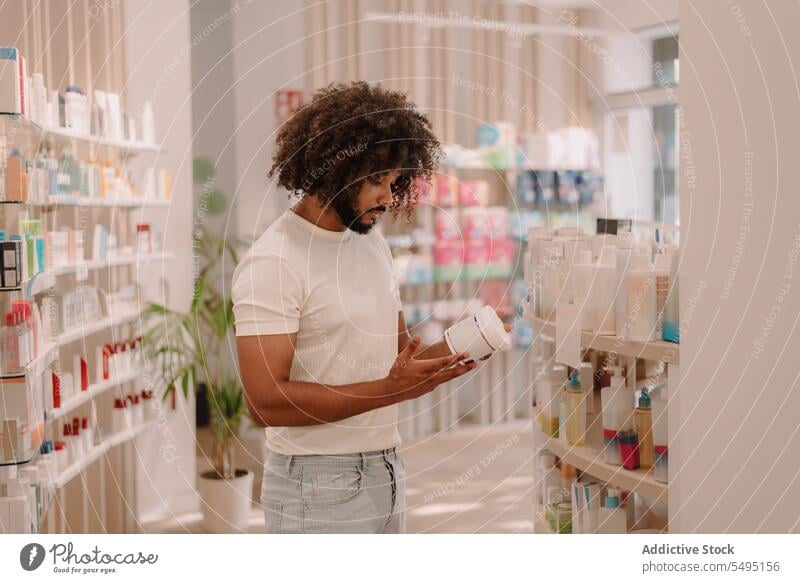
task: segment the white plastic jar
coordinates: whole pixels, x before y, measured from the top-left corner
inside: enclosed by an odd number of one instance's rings
[[[445,331],[444,337],[450,351],[454,354],[466,352],[471,360],[478,360],[510,344],[510,338],[504,327],[503,323],[492,307],[487,305],[483,307],[472,316],[458,322]]]

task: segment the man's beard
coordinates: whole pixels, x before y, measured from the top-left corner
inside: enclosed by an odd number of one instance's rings
[[[380,205],[371,208],[363,212],[359,211],[348,197],[339,195],[330,202],[345,227],[359,234],[367,234],[377,223],[377,221],[373,222],[364,219],[364,215],[371,211],[379,211],[383,212],[387,209],[385,205]]]

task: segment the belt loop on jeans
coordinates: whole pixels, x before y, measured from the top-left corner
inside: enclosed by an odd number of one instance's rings
[[[362,472],[366,471],[367,461],[367,457],[365,453],[363,452],[359,452],[360,458],[360,464]]]
[[[290,454],[286,456],[285,468],[286,472],[287,476],[291,476],[291,470],[293,459],[293,455]]]

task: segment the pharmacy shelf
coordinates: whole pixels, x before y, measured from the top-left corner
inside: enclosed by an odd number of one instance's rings
[[[36,202],[30,203],[37,206],[90,207],[123,208],[158,207],[167,207],[172,203],[171,199],[129,199],[110,197],[111,198],[89,197],[74,197],[57,195],[59,196],[50,196],[47,202]]]
[[[62,488],[86,468],[113,448],[117,446],[132,440],[139,435],[157,425],[159,421],[158,418],[141,424],[134,428],[126,429],[111,435],[100,443],[96,445],[78,460],[60,472],[53,485],[56,490]]]
[[[537,420],[538,410],[533,407],[533,428],[537,448],[543,448],[560,458],[564,462],[574,466],[578,469],[602,481],[662,502],[667,504],[668,485],[655,480],[652,469],[627,470],[619,466],[606,463],[603,458],[602,424],[600,414],[587,415],[587,442],[585,446],[570,446],[563,440],[549,436],[542,430]]]
[[[106,317],[87,325],[78,327],[72,330],[65,332],[58,336],[56,343],[59,347],[66,345],[112,327],[127,324],[137,320],[143,311],[135,310],[119,315]]]
[[[18,126],[17,135],[22,134],[36,140],[41,143],[47,139],[64,143],[78,142],[90,145],[112,148],[126,155],[133,155],[141,153],[158,153],[163,150],[159,144],[149,144],[141,141],[119,140],[88,134],[82,134],[68,128],[51,128],[45,127],[25,117],[18,115],[0,114],[1,118],[7,119]],[[15,143],[10,147],[17,147],[20,145]]]
[[[77,197],[62,195],[49,196],[48,201],[17,200],[5,201],[0,201],[0,205],[16,205],[48,208],[55,207],[64,207],[68,208],[81,207],[124,208],[136,208],[167,207],[172,203],[171,199],[134,199],[112,198],[88,197]]]
[[[158,252],[149,254],[128,254],[102,260],[89,260],[82,263],[55,267],[35,275],[19,286],[11,288],[0,288],[0,292],[8,292],[25,291],[25,297],[30,298],[51,289],[55,286],[55,278],[61,276],[99,270],[112,267],[136,265],[143,265],[173,259],[175,255],[171,252]]]
[[[71,398],[59,408],[50,409],[45,412],[45,417],[48,422],[55,421],[64,417],[77,408],[109,390],[120,386],[137,379],[142,375],[142,370],[133,370],[129,372],[91,385],[84,391],[79,391],[78,395]]]
[[[132,254],[120,255],[101,260],[93,260],[85,261],[79,264],[68,265],[56,267],[47,271],[46,274],[54,276],[61,276],[73,274],[80,272],[81,270],[92,271],[113,267],[145,264],[150,263],[168,260],[173,258],[174,254],[170,252],[159,252],[147,254]]]
[[[587,332],[581,332],[581,347],[585,349],[592,349],[607,352],[612,352],[622,356],[627,356],[650,360],[656,360],[671,364],[679,364],[680,345],[664,341],[639,342],[621,339],[616,336],[602,336]],[[541,334],[556,339],[556,327],[555,322],[547,321],[529,314],[529,306],[526,306],[524,318],[533,328],[535,334]]]

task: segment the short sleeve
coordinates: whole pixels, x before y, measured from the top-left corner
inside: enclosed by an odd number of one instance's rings
[[[233,275],[232,294],[236,336],[244,336],[290,334],[298,331],[303,297],[303,288],[297,276],[285,259],[274,253],[260,253],[252,251],[244,256]]]
[[[397,311],[402,311],[403,308],[400,293],[395,263],[389,244],[382,235],[379,235],[380,240],[385,252],[389,266],[389,268],[391,275],[391,284],[393,296]]]

